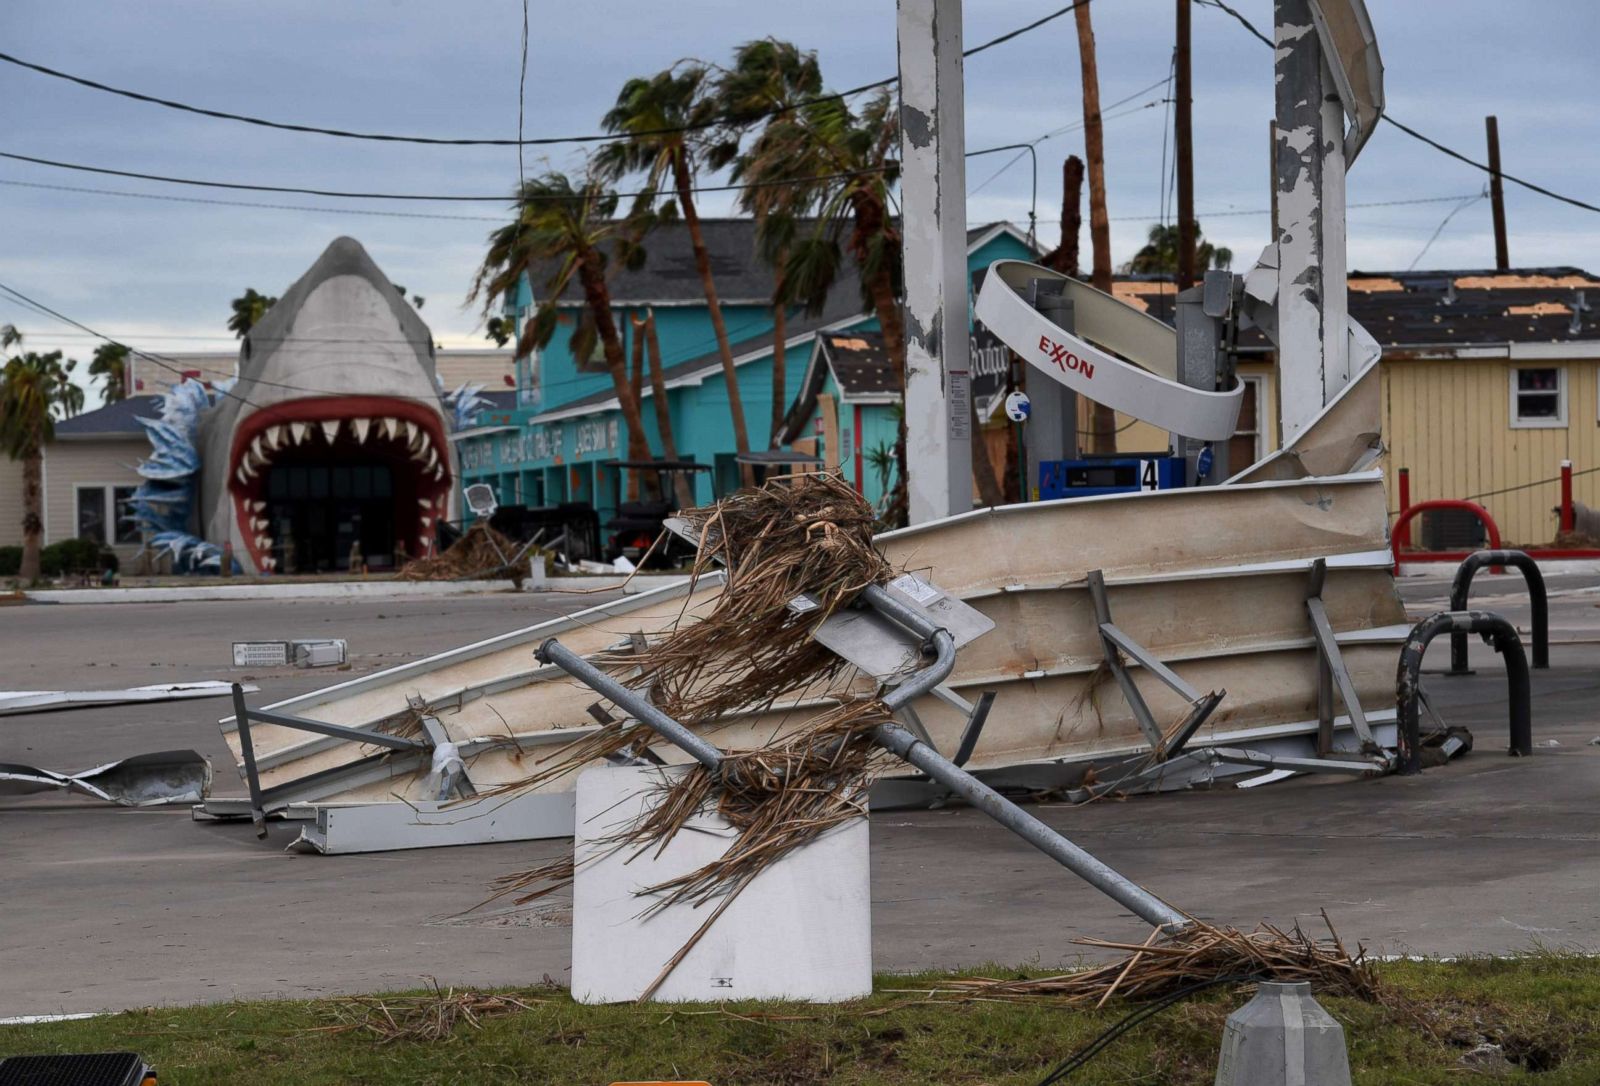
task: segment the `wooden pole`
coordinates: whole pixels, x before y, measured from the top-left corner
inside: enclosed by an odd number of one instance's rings
[[[1103,129],[1100,105],[1095,44],[1089,4],[1077,6],[1074,13],[1080,53],[1085,140],[1089,183],[1090,227],[1092,250],[1092,286],[1108,294],[1112,291],[1112,272],[1106,192]],[[1094,402],[1090,415],[1091,447],[1095,452],[1106,453],[1114,452],[1116,447],[1116,425],[1114,409]]]
[[[1497,119],[1494,115],[1486,116],[1486,128],[1490,174],[1490,192],[1495,240],[1496,260],[1496,269],[1501,272],[1510,270],[1506,221],[1503,193],[1500,150]]]
[[[1191,107],[1192,103],[1190,27],[1191,0],[1176,0],[1175,109],[1175,128],[1178,222],[1176,284],[1179,291],[1193,286],[1197,278],[1197,226],[1194,215],[1194,180]]]

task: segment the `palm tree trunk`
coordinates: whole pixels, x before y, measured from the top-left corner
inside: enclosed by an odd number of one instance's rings
[[[750,446],[737,376],[727,332],[715,286],[709,258],[692,194],[692,181],[685,158],[681,152],[673,156],[673,169],[679,205],[691,239],[696,264],[702,283],[722,364],[727,389],[737,452],[748,455]],[[744,463],[741,467],[741,484],[748,487],[755,485],[753,467]]]
[[[23,582],[30,583],[37,580],[41,574],[42,529],[43,496],[42,491],[42,452],[37,445],[23,457],[24,506],[23,529],[23,551],[18,574]]]
[[[1108,215],[1106,197],[1103,127],[1100,107],[1095,43],[1088,3],[1077,7],[1074,13],[1080,52],[1086,157],[1088,162],[1091,241],[1092,245],[1092,284],[1097,289],[1110,294],[1112,287],[1112,278]],[[1115,410],[1102,404],[1091,403],[1091,448],[1096,452],[1115,452]]]
[[[774,261],[775,277],[773,296],[773,340],[771,424],[768,448],[777,449],[787,409],[786,348],[786,306],[783,299],[785,289],[784,270],[788,255],[786,247],[778,252]]]
[[[662,354],[652,309],[647,311],[644,326],[648,349],[648,367],[654,407],[665,459],[677,461],[679,456],[676,446],[662,364]],[[673,473],[676,495],[680,508],[689,508],[696,504],[689,477],[682,471]]]
[[[620,337],[612,313],[609,295],[599,254],[591,248],[581,252],[578,264],[578,274],[586,301],[592,313],[627,431],[628,455],[629,460],[648,460],[652,458],[643,427],[639,401],[635,398]]]
[[[644,363],[641,332],[642,322],[630,315],[631,337],[631,387],[635,402],[642,405],[642,374]],[[638,471],[626,471],[626,500],[637,501],[639,496],[639,480],[642,473]],[[632,446],[632,436],[630,427],[630,449]]]

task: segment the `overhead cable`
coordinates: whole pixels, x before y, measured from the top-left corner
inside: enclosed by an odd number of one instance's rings
[[[726,122],[722,117],[692,124],[616,133],[507,139],[481,138],[448,138],[365,132],[271,120],[260,117],[208,108],[122,88],[40,64],[0,51],[0,61],[98,91],[183,112],[267,128],[359,140],[442,146],[538,146],[581,143],[604,143],[650,136],[678,134],[714,128]],[[1022,26],[965,51],[963,57],[971,57],[1037,29],[1087,4],[1092,0],[1076,1]],[[897,83],[897,75],[836,92],[783,105],[759,116],[775,116],[814,104],[838,100]]]

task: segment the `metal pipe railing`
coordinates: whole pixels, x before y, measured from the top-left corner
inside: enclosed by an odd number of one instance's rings
[[[1514,627],[1503,616],[1487,611],[1437,612],[1414,626],[1402,649],[1397,674],[1396,692],[1398,716],[1398,772],[1403,775],[1421,773],[1420,700],[1420,679],[1422,660],[1429,642],[1440,633],[1453,630],[1487,635],[1492,645],[1505,661],[1510,705],[1510,754],[1527,756],[1532,753],[1531,716],[1531,685],[1526,655]]]
[[[1541,571],[1533,558],[1520,550],[1482,550],[1470,554],[1459,566],[1452,583],[1449,608],[1453,612],[1465,611],[1471,585],[1477,571],[1485,566],[1513,566],[1522,573],[1530,595],[1533,646],[1532,665],[1534,669],[1547,669],[1549,665],[1548,601],[1546,587]],[[1450,675],[1470,674],[1467,664],[1467,635],[1464,631],[1451,630]]]
[[[1191,924],[1185,915],[1026,812],[892,720],[873,729],[872,741],[908,762],[1144,920],[1175,931]],[[562,668],[713,770],[721,772],[723,757],[718,749],[652,705],[642,696],[551,638],[537,649],[537,659]],[[933,659],[894,688],[882,701],[893,712],[938,686],[953,670],[956,652],[953,637],[918,611],[898,601],[881,587],[871,586],[862,593],[865,602],[924,641]]]

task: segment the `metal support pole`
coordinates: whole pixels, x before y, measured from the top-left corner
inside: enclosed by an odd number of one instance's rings
[[[1026,431],[1026,450],[1031,477],[1026,484],[1031,490],[1039,485],[1040,463],[1075,458],[1079,456],[1078,399],[1076,392],[1057,381],[1029,379],[1030,416]],[[1040,278],[1030,281],[1029,300],[1038,311],[1066,332],[1075,331],[1075,306],[1064,294],[1063,280]]]
[[[1406,775],[1420,773],[1420,679],[1422,662],[1427,646],[1438,633],[1454,630],[1487,635],[1504,660],[1508,678],[1510,754],[1525,756],[1532,754],[1531,717],[1531,685],[1526,656],[1514,627],[1503,616],[1487,611],[1437,612],[1415,626],[1402,649],[1397,672],[1396,691],[1398,718],[1399,774]]]
[[[1534,559],[1520,550],[1485,550],[1472,553],[1460,564],[1452,582],[1450,598],[1451,612],[1466,611],[1470,587],[1477,571],[1485,566],[1513,566],[1522,573],[1530,595],[1533,644],[1533,668],[1549,669],[1547,592],[1542,573]],[[1456,628],[1451,631],[1451,665],[1448,674],[1463,675],[1473,673],[1467,666],[1467,633]]]
[[[873,741],[911,764],[1146,921],[1174,932],[1190,923],[1181,912],[1123,876],[965,771],[899,724],[891,721],[873,729]],[[536,654],[539,660],[562,668],[685,750],[712,771],[721,769],[722,752],[603,672],[552,638],[541,645]],[[945,680],[953,669],[956,653],[953,637],[920,612],[897,601],[879,586],[871,586],[862,593],[867,603],[910,632],[924,639],[934,652],[932,661],[892,690],[882,701],[889,710],[898,711]]]
[[[1402,515],[1411,505],[1410,468],[1402,467],[1397,470],[1398,510]],[[1395,530],[1395,542],[1398,550],[1410,547],[1410,522],[1406,520],[1397,524]]]
[[[557,639],[549,638],[534,653],[539,662],[556,665],[631,714],[637,719],[680,748],[708,769],[719,770],[723,760],[721,752],[713,745],[645,700],[642,695],[618,682],[609,674],[591,664],[580,655],[561,645]]]
[[[249,716],[241,684],[235,682],[232,686],[232,698],[250,802],[250,813],[258,838],[265,839],[267,835],[264,809],[249,724]]]
[[[1571,460],[1563,460],[1560,464],[1561,494],[1559,520],[1560,530],[1564,533],[1574,532],[1574,510],[1572,492],[1573,465]]]
[[[899,0],[897,24],[900,88],[902,233],[905,275],[906,372],[905,381],[906,464],[910,522],[915,524],[970,510],[972,498],[968,282],[966,250],[962,19],[961,0]]]
[[[1277,311],[1281,425],[1279,442],[1285,448],[1350,380],[1347,322],[1344,114],[1312,17],[1310,0],[1275,0],[1276,158],[1276,186],[1279,215]]]

